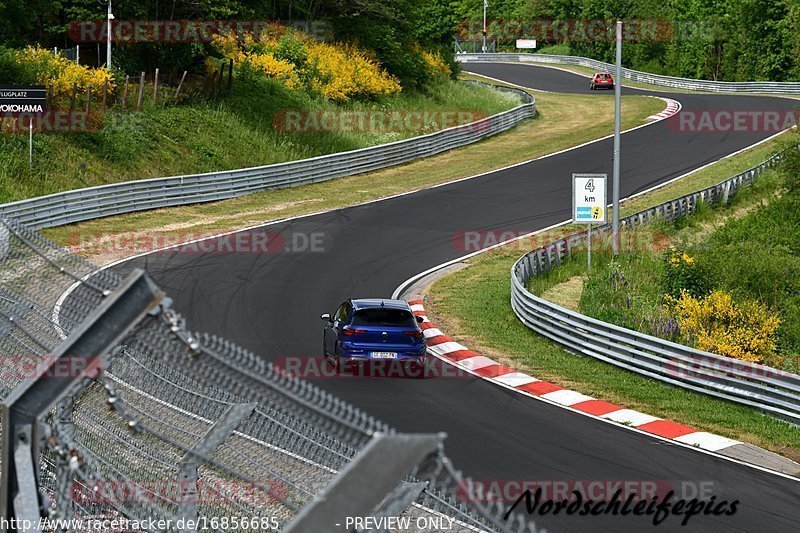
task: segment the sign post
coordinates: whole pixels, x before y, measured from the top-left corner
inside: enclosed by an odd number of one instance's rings
[[[588,231],[587,254],[588,252],[587,267],[591,271],[591,251],[592,229],[593,223],[606,223],[606,188],[607,174],[589,174],[573,173],[573,223],[580,224],[589,224]]]
[[[621,88],[622,84],[621,73],[621,63],[622,33],[623,29],[621,21],[617,21],[616,28],[616,64],[614,81],[615,99],[614,135],[613,162],[613,187],[612,240],[612,247],[614,256],[619,255],[619,246],[620,242],[619,231],[619,206],[620,172],[620,160],[621,154],[620,150],[621,124]]]
[[[484,0],[483,7],[483,17],[482,40],[482,53],[486,53],[486,48],[487,26],[486,24],[487,20],[487,16],[488,0]]]

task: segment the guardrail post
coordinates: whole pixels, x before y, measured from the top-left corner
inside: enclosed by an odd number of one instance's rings
[[[729,200],[729,196],[731,189],[731,183],[732,182],[728,181],[723,185],[723,194],[722,203],[723,205],[727,205]]]
[[[137,269],[87,317],[85,321],[63,342],[57,347],[43,372],[37,377],[20,384],[2,403],[2,475],[0,489],[0,517],[26,519],[37,525],[43,510],[38,489],[40,447],[48,433],[41,421],[62,399],[72,392],[84,381],[95,377],[94,372],[100,371],[113,348],[150,312],[160,304],[165,296],[142,270]]]
[[[544,249],[544,254],[545,254],[544,258],[546,270],[547,271],[549,272],[552,268],[551,255],[551,251],[550,246],[545,246]]]
[[[421,460],[434,451],[445,438],[445,434],[377,434],[367,445],[347,466],[343,468],[314,501],[303,508],[284,530],[284,533],[300,533],[332,530],[345,527],[346,517],[363,516],[369,515],[384,499]]]
[[[215,449],[222,445],[241,423],[257,408],[255,403],[230,405],[215,423],[211,426],[203,437],[187,452],[179,463],[179,474],[180,498],[179,502],[180,516],[185,518],[184,524],[197,523],[198,515],[198,469],[202,462],[202,457],[209,457]],[[195,528],[184,527],[183,531],[195,531]]]

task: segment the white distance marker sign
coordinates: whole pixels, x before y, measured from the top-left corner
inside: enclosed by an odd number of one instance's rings
[[[606,223],[606,186],[607,174],[573,174],[573,223]]]
[[[516,49],[533,49],[537,48],[537,41],[534,39],[516,39]]]

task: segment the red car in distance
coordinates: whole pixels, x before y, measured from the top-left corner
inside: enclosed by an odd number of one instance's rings
[[[612,75],[608,72],[601,72],[596,74],[591,78],[590,85],[590,90],[594,90],[602,88],[610,89],[614,89],[614,80]]]

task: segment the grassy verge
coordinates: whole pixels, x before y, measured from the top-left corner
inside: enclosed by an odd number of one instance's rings
[[[187,233],[219,232],[324,210],[338,208],[421,188],[488,171],[524,161],[586,142],[610,134],[613,130],[613,101],[586,95],[537,94],[538,117],[522,124],[513,130],[467,147],[398,167],[319,184],[265,192],[227,201],[158,210],[106,218],[44,231],[48,237],[65,245],[75,241],[75,235],[101,235],[132,232],[153,232],[172,237]],[[663,109],[663,102],[651,98],[631,96],[624,99],[624,127],[629,128],[643,123],[646,117]],[[100,263],[118,258],[121,252],[105,251],[90,258]],[[593,116],[591,124],[585,124],[585,116]]]
[[[148,105],[140,112],[105,112],[100,130],[79,133],[46,133],[34,135],[33,170],[28,168],[28,135],[0,134],[0,203],[89,186],[156,177],[207,172],[270,164],[356,149],[398,140],[437,130],[443,121],[434,115],[423,124],[375,127],[333,123],[301,119],[296,124],[307,131],[280,131],[280,118],[287,112],[398,112],[398,117],[407,112],[468,112],[476,118],[510,109],[520,104],[519,97],[483,86],[470,85],[447,80],[438,83],[425,92],[406,92],[372,101],[337,105],[322,98],[288,90],[273,80],[236,81],[231,92],[215,101],[196,97],[181,105]]]
[[[741,406],[659,383],[590,358],[572,355],[523,326],[509,307],[510,294],[509,279],[511,265],[526,251],[555,237],[584,227],[565,227],[536,237],[534,242],[516,243],[470,259],[471,266],[440,279],[429,288],[426,308],[433,321],[453,338],[508,365],[562,386],[656,416],[667,418],[701,429],[760,446],[800,461],[800,429]],[[722,165],[714,165],[635,200],[637,210],[719,181],[761,159],[781,141],[775,140],[728,160]],[[570,260],[547,275],[532,280],[530,289],[535,293],[553,296],[567,303],[581,297],[576,287],[586,270],[586,255],[578,253]],[[731,216],[760,202],[775,183],[775,175],[766,174],[752,191],[741,195],[726,212]],[[673,229],[656,224],[654,235],[671,233],[674,238],[684,238],[691,230],[691,224]],[[600,252],[593,256],[593,265],[605,265],[611,259]],[[704,229],[701,217],[695,228]],[[634,210],[633,201],[625,209]]]

